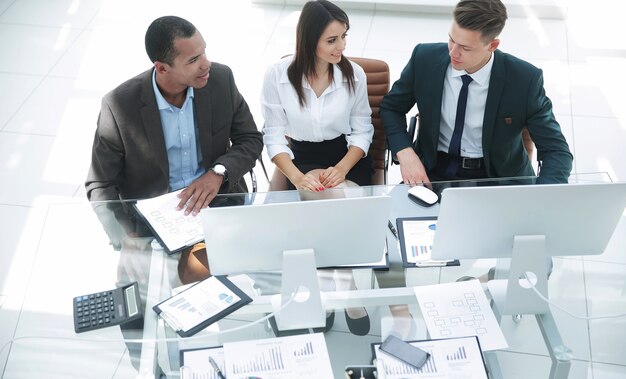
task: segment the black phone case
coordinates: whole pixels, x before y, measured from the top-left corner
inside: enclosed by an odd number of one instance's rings
[[[381,345],[379,349],[406,363],[418,369],[422,367],[429,357],[431,355],[423,350],[392,335],[389,335]]]

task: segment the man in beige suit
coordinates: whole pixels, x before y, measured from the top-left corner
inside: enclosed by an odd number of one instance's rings
[[[209,61],[205,53],[206,44],[200,32],[189,21],[173,16],[164,16],[153,21],[146,32],[145,39],[146,51],[153,64],[151,69],[121,84],[103,98],[94,139],[91,164],[85,185],[88,199],[92,201],[148,198],[185,188],[179,196],[181,212],[195,214],[208,205],[218,193],[247,192],[243,176],[253,167],[262,150],[263,142],[246,102],[238,90],[231,71],[227,66]],[[141,235],[143,231],[131,207],[109,204],[95,208],[114,246],[118,247],[125,236]]]

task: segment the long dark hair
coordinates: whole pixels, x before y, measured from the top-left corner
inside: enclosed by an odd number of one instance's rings
[[[349,20],[347,14],[340,8],[331,2],[324,0],[310,1],[305,4],[303,8],[297,25],[296,36],[296,49],[294,58],[287,71],[288,77],[298,96],[300,104],[303,108],[306,103],[302,81],[303,76],[308,78],[315,77],[316,50],[318,42],[327,26],[334,21],[338,21],[345,24],[347,31],[349,28]],[[354,71],[351,64],[347,58],[343,55],[338,65],[342,73],[347,79],[350,90],[354,91],[355,86]],[[331,66],[328,73],[331,80],[333,79],[333,71]]]

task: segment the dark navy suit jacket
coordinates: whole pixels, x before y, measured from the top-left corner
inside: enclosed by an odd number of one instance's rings
[[[566,183],[571,170],[573,158],[559,125],[554,116],[551,102],[545,94],[542,71],[528,63],[496,49],[490,79],[483,124],[482,144],[486,170],[489,177],[531,176],[535,174],[523,144],[521,133],[523,127],[527,127],[536,146],[539,159],[543,162],[537,183]],[[385,129],[392,154],[412,145],[412,141],[406,130],[406,115],[416,103],[420,117],[418,137],[413,148],[420,157],[428,173],[436,166],[444,80],[447,68],[450,62],[446,43],[420,44],[415,47],[410,60],[388,94],[384,97],[380,109],[381,118]]]

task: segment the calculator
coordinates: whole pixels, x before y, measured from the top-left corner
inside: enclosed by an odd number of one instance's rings
[[[74,297],[73,301],[74,321],[74,328],[76,333],[80,333],[110,326],[123,324],[142,319],[143,315],[139,290],[137,281],[133,283],[111,290],[80,296]]]

